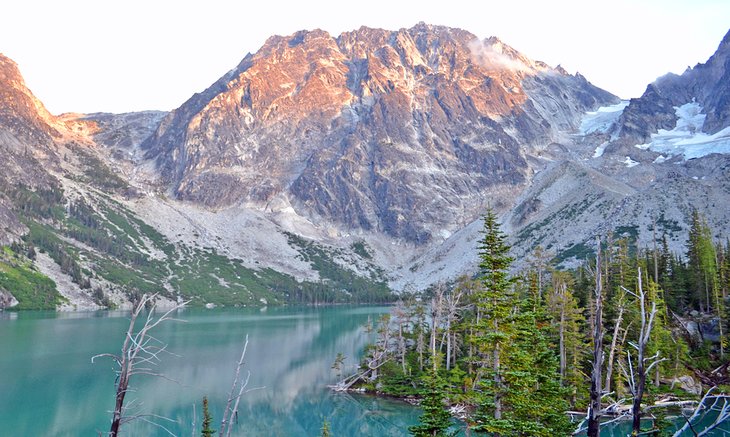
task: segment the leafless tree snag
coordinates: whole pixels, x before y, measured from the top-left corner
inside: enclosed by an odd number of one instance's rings
[[[637,280],[638,290],[636,294],[623,287],[621,287],[625,292],[637,298],[639,303],[640,317],[641,324],[638,339],[638,344],[630,343],[637,351],[636,369],[635,371],[630,351],[627,352],[628,370],[624,369],[623,370],[627,377],[631,393],[633,397],[632,415],[633,417],[633,431],[634,435],[640,433],[640,422],[642,413],[641,406],[641,402],[644,394],[647,376],[653,367],[666,359],[659,358],[659,351],[651,357],[645,358],[646,347],[649,341],[654,321],[657,311],[655,302],[651,302],[651,310],[647,311],[647,294],[642,285],[642,277],[641,268],[638,268],[638,278]]]
[[[730,419],[730,396],[722,394],[718,395],[711,395],[717,387],[712,387],[707,392],[697,406],[690,417],[686,420],[685,425],[676,432],[672,437],[678,437],[683,435],[688,431],[697,436],[708,436],[713,435],[712,431],[725,422]],[[707,414],[716,414],[713,422],[702,426],[701,430],[696,430],[695,426],[704,419]]]
[[[603,325],[602,318],[603,310],[602,306],[603,300],[601,266],[601,245],[600,238],[596,238],[596,243],[597,253],[596,258],[594,299],[595,309],[593,332],[593,344],[594,348],[593,352],[588,420],[587,437],[598,437],[600,433],[601,397],[603,354],[603,346],[602,342],[603,332]]]
[[[136,375],[149,375],[169,379],[163,374],[155,370],[161,361],[160,355],[167,352],[167,345],[150,334],[153,329],[165,321],[181,321],[172,315],[189,302],[184,302],[174,306],[158,317],[155,316],[155,304],[158,294],[143,295],[135,305],[132,311],[129,325],[121,351],[119,355],[105,353],[97,355],[91,358],[92,364],[96,358],[105,357],[111,358],[116,364],[115,372],[117,376],[115,405],[112,415],[112,421],[109,433],[111,437],[116,437],[122,424],[138,419],[155,425],[173,435],[169,430],[155,420],[170,420],[163,417],[147,414],[126,415],[128,408],[125,404],[125,398],[130,389],[130,379]],[[137,320],[148,305],[151,305],[141,328],[136,330]]]
[[[242,353],[236,367],[233,383],[230,390],[223,416],[219,433],[219,437],[229,437],[232,429],[232,423],[237,416],[240,400],[243,395],[249,391],[254,390],[259,388],[247,390],[248,383],[250,378],[250,371],[248,371],[246,378],[242,380],[240,376],[240,372],[243,365],[249,341],[248,335],[246,335]],[[238,391],[237,395],[233,396],[237,389]]]

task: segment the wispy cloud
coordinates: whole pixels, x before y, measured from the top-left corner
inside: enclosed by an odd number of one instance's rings
[[[473,61],[474,62],[486,68],[503,69],[526,72],[530,71],[530,67],[520,60],[513,58],[502,52],[502,46],[500,42],[494,43],[487,42],[477,39],[473,39],[468,45]]]

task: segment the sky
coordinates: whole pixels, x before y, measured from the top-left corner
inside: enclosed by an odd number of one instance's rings
[[[357,2],[314,0],[231,1],[227,0],[6,0],[2,8],[3,22],[0,28],[0,52],[17,62],[28,86],[52,113],[75,112],[127,112],[143,110],[172,110],[236,66],[247,53],[255,53],[270,35],[289,35],[299,30],[323,29],[334,35],[364,26],[394,30],[411,27],[420,22],[466,29],[480,38],[495,36],[527,56],[554,66],[561,65],[571,73],[580,72],[591,82],[623,98],[639,97],[650,82],[668,72],[679,73],[710,57],[730,27],[730,0],[467,0],[370,0]]]

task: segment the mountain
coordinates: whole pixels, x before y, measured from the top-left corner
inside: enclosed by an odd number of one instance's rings
[[[708,62],[650,84],[642,97],[622,102],[581,77],[527,58],[495,37],[480,40],[464,30],[421,24],[397,31],[363,28],[334,37],[320,30],[271,37],[257,53],[246,55],[238,66],[172,112],[50,115],[24,84],[16,65],[0,56],[0,150],[5,162],[0,172],[0,244],[8,244],[0,254],[0,307],[16,303],[18,308],[93,308],[112,305],[124,306],[139,293],[160,292],[168,300],[192,299],[195,304],[254,305],[313,302],[376,302],[389,298],[389,290],[419,289],[475,271],[481,214],[489,204],[499,211],[520,267],[539,244],[563,267],[575,266],[591,254],[594,236],[612,233],[646,248],[665,235],[672,250],[683,253],[691,211],[702,211],[719,238],[730,232],[730,122],[728,115],[728,35]]]
[[[720,237],[727,235],[730,225],[727,209],[730,200],[730,31],[706,63],[697,65],[680,75],[668,74],[649,84],[641,97],[586,114],[572,143],[570,154],[562,154],[558,163],[547,167],[521,195],[508,217],[517,234],[517,246],[523,237],[563,251],[562,259],[569,258],[564,250],[584,256],[590,235],[600,235],[612,230],[619,235],[628,236],[644,247],[654,244],[654,236],[666,235],[672,249],[683,254],[690,215],[695,208],[702,212]]]
[[[47,189],[55,185],[55,179],[48,174],[44,166],[58,166],[58,157],[55,150],[55,141],[61,136],[59,123],[45,108],[26,86],[16,64],[0,53],[0,152],[4,162],[3,169],[0,173],[0,227],[4,232],[0,233],[0,244],[9,244],[13,235],[17,235],[27,230],[12,210],[13,194],[11,187],[21,184],[30,187]]]
[[[320,30],[270,38],[256,54],[246,56],[233,71],[168,115],[145,145],[177,198],[214,208],[242,205],[274,212],[288,209],[317,222],[332,223],[340,229],[378,232],[419,245],[447,236],[478,216],[489,202],[500,207],[523,188],[531,175],[531,159],[566,130],[575,129],[583,112],[618,101],[616,97],[591,85],[586,79],[529,59],[494,37],[481,41],[464,30],[421,24],[397,31],[363,28],[334,37]]]
[[[696,128],[709,135],[716,134],[730,125],[730,32],[728,32],[715,52],[707,62],[686,70],[682,75],[667,74],[648,86],[641,98],[632,99],[618,121],[616,128],[623,144],[633,145],[650,143],[652,139],[660,130],[670,131],[676,127],[679,120],[685,118],[691,106],[695,110],[694,115],[700,113],[706,115]]]

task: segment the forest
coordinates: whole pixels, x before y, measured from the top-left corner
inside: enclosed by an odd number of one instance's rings
[[[404,294],[391,312],[369,326],[376,340],[369,346],[358,372],[341,380],[335,390],[357,389],[419,401],[424,411],[420,424],[409,429],[414,436],[454,436],[453,416],[461,418],[467,434],[483,432],[496,436],[552,436],[578,434],[595,436],[605,421],[626,420],[631,422],[634,435],[672,435],[688,429],[695,435],[705,435],[722,424],[730,407],[724,392],[728,379],[726,303],[730,284],[730,241],[716,241],[703,215],[693,212],[685,253],[671,253],[665,236],[657,236],[652,247],[639,248],[631,239],[606,235],[596,238],[594,254],[578,268],[563,272],[551,266],[555,256],[537,246],[519,274],[510,274],[513,262],[507,237],[501,230],[493,211],[486,212],[479,248],[479,272],[473,277],[462,277],[451,284],[438,284],[423,294]],[[664,419],[674,408],[700,406],[718,416],[700,432],[692,428],[695,417],[672,427]],[[343,366],[340,355],[332,368]]]

